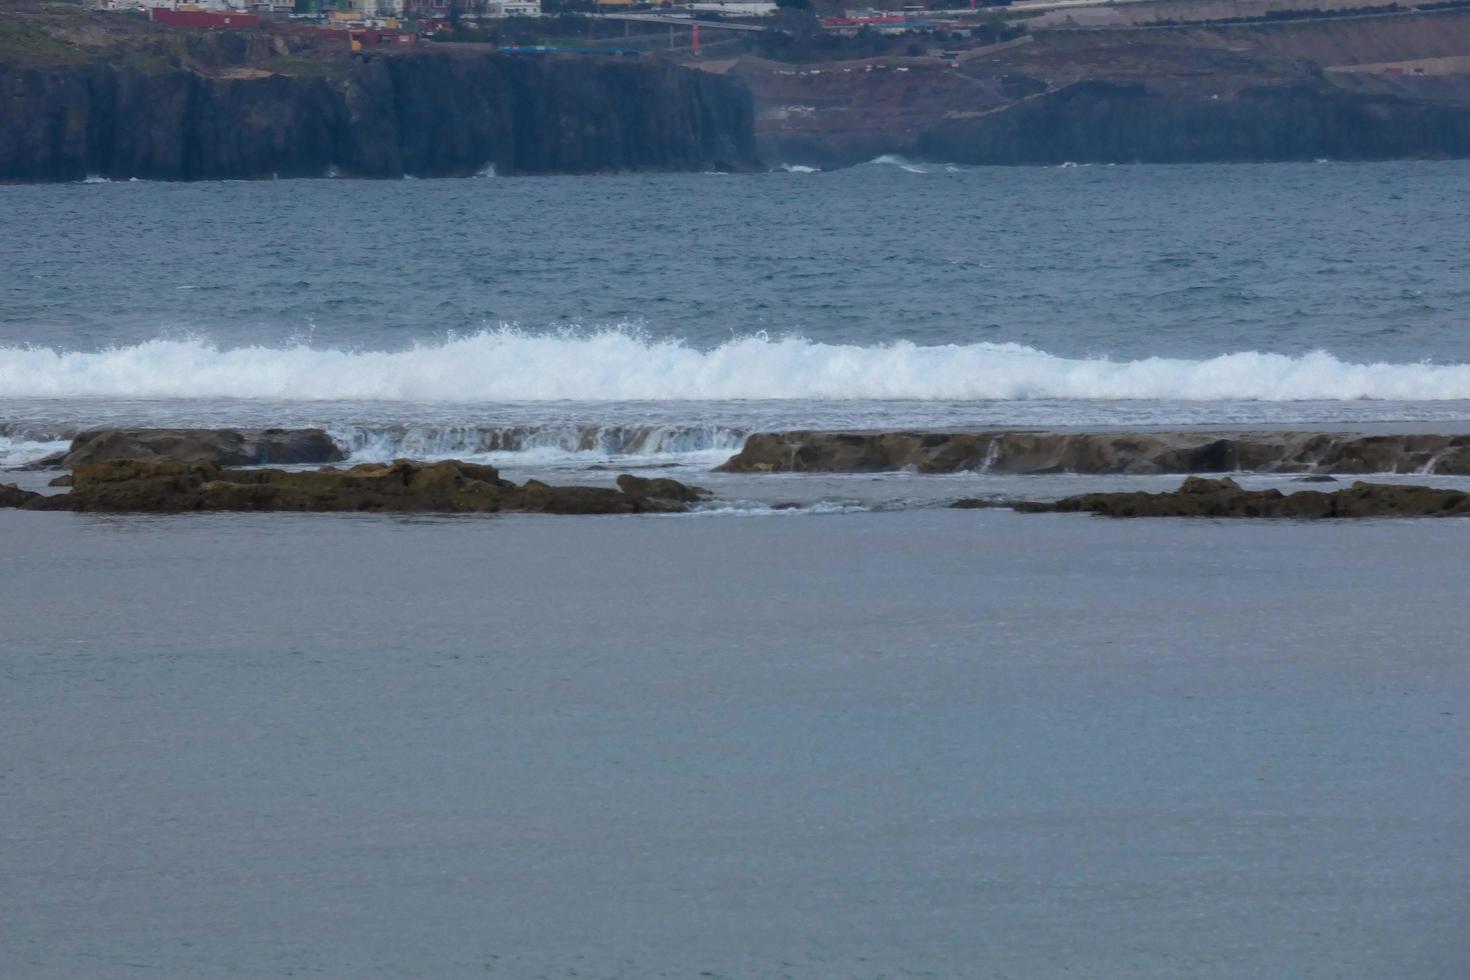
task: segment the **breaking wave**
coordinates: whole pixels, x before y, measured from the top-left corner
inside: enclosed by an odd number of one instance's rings
[[[885,154],[879,156],[868,162],[868,166],[891,166],[910,173],[923,174],[931,172],[920,164],[898,155]]]
[[[70,445],[69,440],[39,441],[14,438],[0,435],[0,468],[20,466],[35,462],[58,452],[64,452]]]
[[[1134,361],[1066,358],[1017,344],[917,345],[907,342],[865,347],[759,335],[735,339],[709,350],[616,329],[594,334],[533,334],[502,328],[391,352],[312,348],[308,346],[218,348],[201,339],[161,340],[92,352],[66,352],[43,347],[0,347],[0,398],[200,398],[488,403],[529,401],[902,400],[984,401],[1029,400],[1331,401],[1365,399],[1420,401],[1470,399],[1470,364],[1352,363],[1322,351],[1298,356],[1244,351],[1202,360],[1151,357]]]

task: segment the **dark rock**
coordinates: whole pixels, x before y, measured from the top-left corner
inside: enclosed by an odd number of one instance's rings
[[[1000,473],[1154,474],[1231,471],[1368,473],[1373,472],[1470,474],[1470,435],[1403,434],[1372,435],[1308,432],[1211,433],[1195,432],[1054,432],[1021,430],[980,432],[847,432],[801,431],[751,434],[740,452],[716,469],[726,472],[873,472],[909,469],[923,473],[944,473],[977,469]]]
[[[72,474],[64,474],[54,478],[47,483],[48,487],[70,487],[74,485],[74,480]]]
[[[668,478],[642,478],[629,474],[624,474],[617,477],[616,484],[621,491],[631,497],[685,503],[692,503],[710,497],[710,492],[704,488],[689,486]]]
[[[1309,474],[1295,479],[1291,482],[1308,484],[1313,483],[1334,483],[1338,482],[1337,478],[1326,474]]]
[[[661,490],[667,497],[636,496],[610,488],[552,486],[534,480],[520,486],[500,478],[494,467],[453,461],[426,463],[398,460],[390,464],[366,464],[344,469],[330,467],[309,471],[224,468],[213,462],[187,462],[172,460],[110,460],[77,467],[71,493],[47,497],[22,492],[11,505],[46,510],[171,513],[189,511],[366,511],[450,513],[537,512],[563,514],[643,513],[684,510],[686,501],[698,498],[694,489],[668,480]]]
[[[497,509],[552,514],[607,514],[683,510],[681,506],[663,502],[654,502],[630,497],[615,489],[574,486],[552,486],[536,481],[529,481],[522,488],[505,495]]]
[[[0,508],[15,508],[24,507],[41,498],[42,495],[34,492],[22,490],[12,484],[0,484]]]
[[[1052,501],[1019,501],[1011,505],[1019,512],[1084,512],[1114,517],[1292,518],[1296,519],[1398,517],[1470,516],[1470,493],[1422,486],[1402,486],[1357,482],[1337,492],[1300,491],[1287,495],[1276,489],[1253,491],[1243,489],[1231,479],[1187,478],[1176,491],[1160,493],[1130,492],[1104,492],[1083,494]]]
[[[33,471],[62,468],[68,452],[62,451],[41,458],[22,465],[9,468],[14,470],[27,471]]]
[[[1191,472],[1209,472],[1214,473],[1235,471],[1241,468],[1236,440],[1222,438],[1210,442],[1202,446],[1184,451],[1185,469]]]
[[[963,498],[952,502],[949,506],[953,509],[985,509],[1003,505],[991,500],[976,498]]]
[[[1402,62],[1464,54],[1470,11],[1440,9],[1418,13],[1385,5],[1377,16],[1270,22],[1166,28],[1147,15],[1116,13],[1106,27],[1079,30],[1055,29],[1062,12],[1047,14],[1027,33],[990,46],[962,50],[954,60],[907,58],[898,72],[892,58],[870,59],[861,71],[791,71],[789,65],[744,57],[731,69],[749,82],[757,98],[757,136],[766,159],[830,167],[858,164],[886,154],[946,163],[1029,164],[1371,159],[1470,156],[1470,109],[1464,77],[1332,70],[1331,66]],[[1014,19],[997,40],[1022,28]]]
[[[1387,93],[1343,90],[1321,73],[1273,78],[1218,99],[1213,92],[1149,81],[1097,80],[1062,86],[1053,92],[1005,112],[983,114],[973,122],[939,126],[922,134],[914,151],[920,158],[979,164],[1239,162],[1330,158],[1336,160],[1470,155],[1470,108],[1451,100],[1428,101]],[[1236,86],[1247,78],[1234,76]]]
[[[69,468],[114,459],[168,459],[189,462],[212,462],[225,466],[326,463],[344,459],[344,454],[327,433],[319,429],[98,429],[77,435],[59,465]]]

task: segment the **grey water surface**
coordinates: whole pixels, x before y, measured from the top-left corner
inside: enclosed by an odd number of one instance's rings
[[[1470,821],[1465,521],[1279,523],[1122,521],[996,512],[914,511],[820,517],[407,519],[295,515],[116,517],[0,512],[0,671],[0,973],[7,977],[442,976],[645,978],[1242,978],[1452,980],[1466,975]]]

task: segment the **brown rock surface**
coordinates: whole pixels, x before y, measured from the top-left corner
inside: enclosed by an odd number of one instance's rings
[[[1333,492],[1306,491],[1284,494],[1278,489],[1244,490],[1231,479],[1187,478],[1176,491],[1160,493],[1132,492],[1103,492],[1077,495],[1050,502],[1020,501],[1011,504],[1019,512],[1084,512],[1115,517],[1295,518],[1293,519],[1470,516],[1470,493],[1449,489],[1354,482],[1350,487]]]
[[[624,493],[633,498],[682,503],[692,503],[710,496],[709,491],[699,487],[689,486],[668,478],[643,478],[628,474],[622,474],[616,480],[618,488]]]
[[[340,461],[345,455],[325,431],[318,429],[135,429],[109,428],[86,431],[77,435],[64,457],[43,461],[50,465],[68,468],[115,459],[147,460],[164,459],[188,462],[212,462],[224,466],[323,463]]]
[[[18,508],[26,506],[35,500],[39,499],[42,495],[32,492],[19,489],[15,484],[0,484],[0,507]]]
[[[631,513],[681,511],[699,494],[676,481],[658,481],[660,495],[631,494],[618,489],[590,487],[555,487],[532,480],[521,486],[501,479],[494,467],[453,461],[426,463],[398,460],[390,464],[367,464],[344,469],[330,467],[309,471],[223,468],[214,463],[165,460],[110,460],[77,467],[72,492],[48,497],[17,491],[9,495],[0,492],[0,504],[31,509],[110,512],[255,511],[485,513],[508,511],[572,514]]]
[[[928,474],[978,470],[1002,473],[1154,474],[1247,471],[1290,473],[1422,472],[1449,475],[1470,475],[1470,435],[1402,434],[1376,435],[1312,432],[1059,432],[1037,431],[938,432],[855,432],[797,431],[752,434],[738,454],[717,468],[725,472],[874,472],[911,469]]]

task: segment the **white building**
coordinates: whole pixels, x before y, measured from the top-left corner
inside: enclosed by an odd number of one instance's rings
[[[350,0],[351,9],[362,14],[364,19],[396,17],[402,15],[404,11],[404,0]],[[344,5],[339,2],[338,9],[342,9]]]
[[[700,0],[689,4],[687,9],[697,13],[715,13],[735,17],[761,17],[775,14],[778,8],[777,3],[760,0]]]

